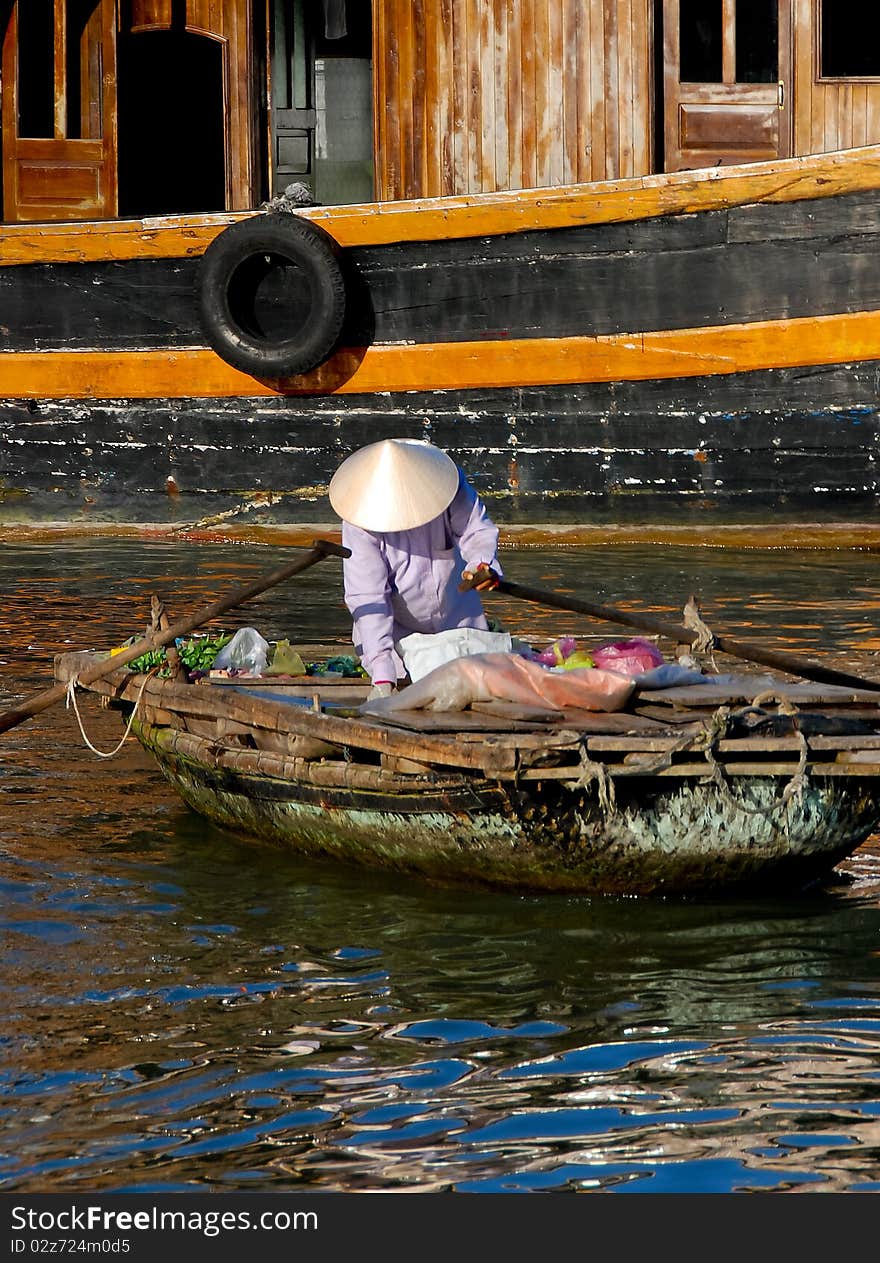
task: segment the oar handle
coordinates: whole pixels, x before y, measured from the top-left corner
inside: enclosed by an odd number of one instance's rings
[[[151,632],[140,640],[108,658],[92,664],[77,674],[80,684],[87,685],[124,666],[147,652],[164,646],[299,573],[313,566],[329,556],[348,557],[351,551],[329,540],[314,540],[312,548],[306,555],[251,583],[240,587],[194,614],[179,620],[165,629]],[[63,682],[28,698],[17,707],[0,714],[0,733],[5,732],[64,698],[69,686]]]

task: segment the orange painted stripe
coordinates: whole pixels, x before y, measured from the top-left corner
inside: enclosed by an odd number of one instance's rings
[[[810,318],[595,337],[373,346],[365,350],[344,350],[311,374],[285,381],[259,381],[230,367],[210,350],[195,349],[110,352],[82,351],[0,353],[0,396],[21,399],[194,398],[300,396],[568,384],[721,375],[753,370],[880,360],[880,311]]]
[[[371,246],[406,241],[449,240],[613,222],[627,222],[663,215],[708,211],[761,202],[789,202],[880,189],[880,145],[858,149],[768,162],[568,186],[501,193],[307,209],[299,213],[324,227],[343,247]],[[254,211],[197,216],[180,216],[141,221],[99,221],[91,223],[0,226],[0,267],[39,262],[70,262],[199,256],[228,224],[253,216]]]

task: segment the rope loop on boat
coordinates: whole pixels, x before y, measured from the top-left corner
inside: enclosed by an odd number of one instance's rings
[[[65,703],[66,709],[73,709],[79,728],[80,733],[86,746],[99,758],[111,758],[118,754],[129,737],[145,688],[156,668],[146,674],[141,685],[122,738],[110,752],[104,752],[96,748],[86,734],[76,700],[76,689],[79,682],[78,675],[74,674],[68,682]]]
[[[594,782],[596,783],[600,808],[608,820],[616,813],[616,793],[613,780],[609,775],[604,764],[590,759],[586,745],[583,741],[580,746],[580,758],[579,777],[575,784],[576,788],[585,789]]]
[[[758,815],[768,818],[791,801],[801,798],[808,782],[807,764],[809,748],[805,735],[797,726],[793,725],[794,734],[798,742],[799,754],[798,766],[781,793],[769,807],[752,807],[736,799],[726,778],[723,767],[715,757],[714,747],[727,733],[731,719],[740,719],[748,714],[762,711],[766,702],[776,702],[778,715],[795,716],[798,712],[797,707],[784,697],[769,691],[756,697],[750,705],[735,712],[724,706],[718,707],[699,739],[704,755],[711,770],[711,779],[730,805],[747,814]]]
[[[753,711],[762,711],[767,704],[776,704],[778,715],[793,716],[799,714],[798,707],[784,695],[770,689],[756,696],[750,706],[736,713],[741,717]]]

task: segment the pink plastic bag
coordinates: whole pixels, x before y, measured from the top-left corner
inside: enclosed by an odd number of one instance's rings
[[[631,676],[636,676],[663,664],[665,659],[655,645],[643,639],[636,638],[628,641],[609,643],[592,651],[592,657],[596,667],[619,672]]]

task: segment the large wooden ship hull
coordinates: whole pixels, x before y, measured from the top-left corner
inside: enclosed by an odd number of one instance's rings
[[[300,211],[339,242],[350,276],[342,343],[324,364],[301,377],[263,380],[232,367],[207,345],[197,306],[201,254],[236,216],[6,228],[0,234],[0,303],[5,334],[0,364],[3,515],[180,521],[227,509],[251,496],[277,498],[274,520],[308,520],[342,453],[383,435],[421,435],[450,450],[511,521],[560,521],[683,505],[755,508],[869,509],[875,504],[880,348],[880,148],[843,154],[558,190]]]
[[[875,506],[880,299],[876,254],[880,225],[880,55],[870,12],[805,0],[479,0],[0,0],[3,222],[0,226],[0,523],[193,523],[250,509],[272,524],[327,519],[326,484],[341,459],[362,444],[389,435],[423,435],[453,453],[505,523],[749,520],[867,520]],[[317,356],[264,363],[241,360],[228,326],[227,299],[245,283],[235,270],[219,288],[205,280],[222,242],[266,211],[306,227],[338,260],[334,313]],[[306,341],[323,318],[305,302],[303,286],[269,274],[259,288],[261,336],[297,325]],[[280,275],[278,251],[254,247],[251,274],[262,257]]]

